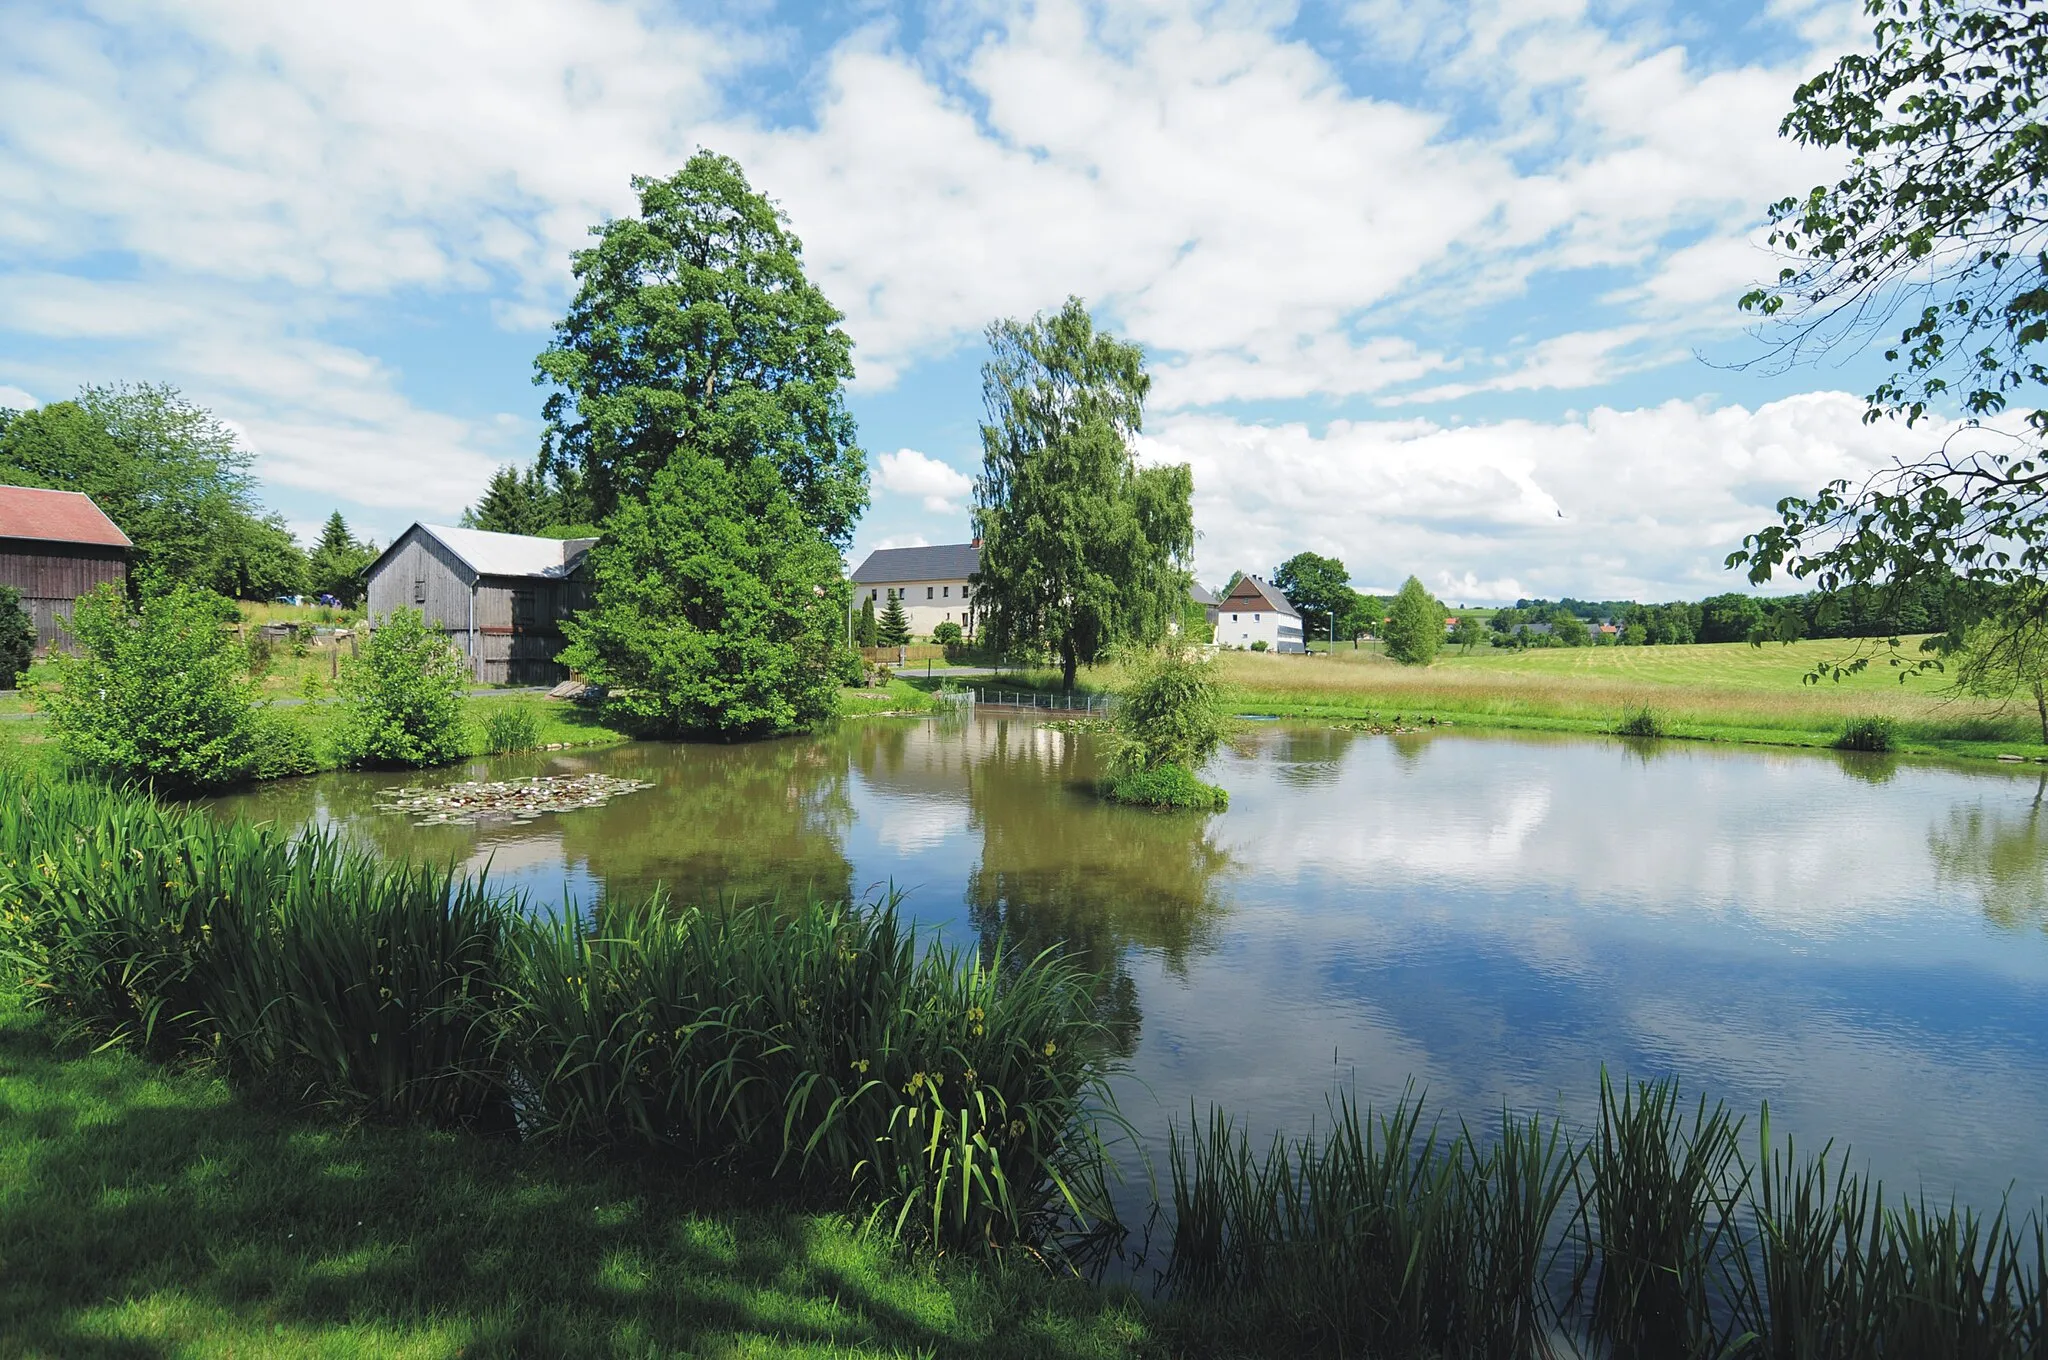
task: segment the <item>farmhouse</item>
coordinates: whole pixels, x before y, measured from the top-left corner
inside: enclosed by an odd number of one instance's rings
[[[1254,642],[1263,641],[1270,651],[1300,653],[1306,651],[1301,620],[1297,610],[1278,589],[1257,576],[1245,575],[1218,605],[1215,640],[1219,645],[1249,649]]]
[[[567,643],[560,625],[569,614],[588,605],[588,588],[581,569],[594,539],[564,540],[415,523],[392,543],[368,570],[367,606],[373,628],[399,608],[421,609],[429,624],[439,624],[470,662],[475,680],[487,684],[554,684],[568,673],[554,658]]]
[[[891,598],[901,599],[911,633],[928,637],[940,622],[955,622],[968,637],[974,634],[976,621],[970,578],[980,567],[980,539],[970,543],[875,550],[851,576],[856,589],[855,607],[863,600],[872,601],[878,616]]]
[[[34,627],[36,651],[46,652],[59,641],[59,616],[69,618],[77,598],[102,583],[126,581],[132,543],[95,503],[83,493],[0,485],[0,584],[18,589]]]

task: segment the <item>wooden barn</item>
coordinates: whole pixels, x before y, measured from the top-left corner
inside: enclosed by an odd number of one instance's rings
[[[389,546],[368,570],[367,606],[372,628],[398,608],[418,608],[430,624],[439,624],[470,661],[475,679],[482,684],[553,685],[568,675],[554,657],[567,644],[560,625],[570,613],[587,605],[587,586],[580,569],[594,539],[564,540],[415,523]]]
[[[133,544],[90,498],[82,493],[0,485],[0,584],[18,589],[35,628],[37,652],[44,653],[61,641],[60,616],[68,618],[78,597],[104,582],[125,583]]]

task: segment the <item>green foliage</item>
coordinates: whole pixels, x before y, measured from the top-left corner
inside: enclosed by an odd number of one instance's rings
[[[376,623],[360,654],[343,660],[338,685],[341,707],[334,738],[337,757],[346,765],[415,767],[445,764],[463,757],[464,690],[471,682],[470,668],[439,627],[427,624],[421,611],[402,607]]]
[[[2038,592],[2031,592],[2009,601],[2006,606],[1968,630],[1949,664],[1954,670],[1954,687],[1963,694],[2001,700],[2023,695],[2035,704],[2044,744],[2048,744],[2048,613]]]
[[[312,736],[298,720],[285,712],[268,706],[257,708],[254,717],[248,774],[259,781],[311,773],[320,767]]]
[[[777,207],[750,186],[737,162],[701,150],[669,179],[634,178],[640,211],[593,228],[599,243],[572,258],[579,289],[549,348],[536,359],[537,379],[558,389],[547,398],[541,472],[576,477],[595,517],[605,517],[645,494],[679,447],[712,457],[748,483],[757,462],[774,471],[804,524],[842,547],[867,501],[867,469],[842,392],[853,373],[851,341],[839,327],[842,317],[804,273],[800,244]]]
[[[1265,652],[1270,650],[1269,643],[1264,639],[1255,639],[1250,645],[1250,650],[1256,652]]]
[[[1447,640],[1468,650],[1483,640],[1485,635],[1485,628],[1476,617],[1469,615],[1458,616],[1457,621]]]
[[[165,384],[84,387],[76,400],[51,404],[16,416],[0,437],[0,480],[87,493],[136,544],[135,568],[138,578],[203,588],[242,598],[266,598],[303,589],[304,560],[278,516],[264,516],[255,500],[248,454],[228,427]]]
[[[1444,607],[1430,595],[1417,578],[1410,576],[1404,583],[1396,597],[1384,630],[1387,656],[1405,664],[1428,665],[1434,658],[1443,640]]]
[[[28,670],[33,657],[36,635],[34,624],[21,602],[20,592],[12,587],[0,586],[0,690],[13,690]]]
[[[378,556],[375,546],[354,537],[341,514],[337,509],[331,513],[323,528],[321,537],[309,556],[308,571],[309,587],[314,593],[332,595],[345,606],[358,607],[364,602],[367,589],[367,572]]]
[[[320,835],[288,837],[264,828],[164,808],[122,791],[0,776],[0,901],[10,912],[6,953],[38,1004],[79,1037],[133,1045],[163,1059],[204,1053],[243,1084],[357,1114],[512,1132],[515,1099],[522,1135],[582,1148],[675,1154],[865,1206],[896,1236],[952,1248],[1040,1244],[1108,1213],[1099,1129],[1115,1119],[1101,1081],[1102,1036],[1089,979],[1050,953],[1019,960],[999,946],[984,957],[921,949],[890,906],[683,910],[664,900],[607,904],[596,921],[536,915],[447,870],[386,865]]]
[[[1178,618],[1190,578],[1185,566],[1193,545],[1191,472],[1185,465],[1139,468],[1130,451],[1150,383],[1140,348],[1095,329],[1083,302],[1071,297],[1057,314],[993,323],[986,334],[993,354],[983,366],[983,466],[975,488],[975,523],[983,544],[975,598],[987,640],[998,654],[1044,646],[1059,656],[1065,688],[1072,690],[1079,663],[1095,663],[1116,643],[1155,643]]]
[[[1188,598],[1181,604],[1180,623],[1182,639],[1190,643],[1207,644],[1214,642],[1214,625],[1210,620],[1208,607],[1193,598]]]
[[[79,655],[53,654],[49,681],[38,686],[38,697],[67,756],[83,768],[112,776],[148,779],[175,790],[215,787],[247,776],[255,759],[256,715],[242,651],[228,631],[237,614],[232,604],[208,592],[181,587],[147,593],[136,607],[119,588],[108,583],[78,599],[68,629],[80,646]]]
[[[906,645],[912,636],[906,612],[898,594],[892,591],[889,595],[877,628],[878,645],[892,647]]]
[[[521,472],[511,467],[499,467],[476,506],[465,508],[460,523],[465,527],[491,532],[541,536],[557,526],[578,527],[567,523],[587,509],[573,491],[556,485],[538,464]],[[548,536],[569,537],[596,537],[595,529],[590,534],[556,533]]]
[[[496,754],[529,750],[539,745],[539,716],[525,704],[506,707],[494,707],[486,715],[482,724],[483,745],[486,752]]]
[[[1166,763],[1154,766],[1112,770],[1101,785],[1102,795],[1110,801],[1140,806],[1201,811],[1219,811],[1227,808],[1230,799],[1226,790],[1203,782],[1180,764]]]
[[[963,642],[964,636],[960,625],[951,621],[942,621],[933,628],[933,643],[950,647],[958,646]]]
[[[879,645],[879,627],[872,596],[862,598],[860,611],[856,623],[856,645],[860,647],[873,647]]]
[[[1138,666],[1132,679],[1119,696],[1114,719],[1129,755],[1139,766],[1148,767],[1171,763],[1194,769],[1206,762],[1219,746],[1227,730],[1227,721],[1212,666],[1178,649],[1164,651]]]
[[[1638,738],[1653,739],[1669,735],[1663,717],[1647,704],[1631,706],[1626,710],[1614,730],[1619,735]]]
[[[684,447],[652,480],[646,501],[622,504],[589,557],[594,604],[564,625],[571,642],[561,660],[607,690],[606,712],[632,725],[660,734],[705,733],[728,737],[758,736],[810,727],[836,714],[845,599],[837,551],[805,519],[770,469],[758,467],[737,474],[717,460]]]
[[[1300,612],[1306,640],[1330,639],[1333,619],[1340,627],[1353,608],[1356,595],[1349,583],[1349,572],[1341,560],[1303,551],[1280,565],[1273,574],[1272,582]]]
[[[1871,715],[1850,720],[1842,729],[1833,744],[1837,749],[1870,752],[1889,752],[1895,748],[1897,741],[1896,723],[1889,716]]]

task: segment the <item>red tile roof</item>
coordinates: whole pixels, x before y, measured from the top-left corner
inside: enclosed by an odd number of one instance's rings
[[[0,485],[0,537],[127,548],[133,544],[87,495],[81,493]]]

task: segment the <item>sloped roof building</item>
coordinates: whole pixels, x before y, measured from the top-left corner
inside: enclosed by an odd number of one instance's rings
[[[77,599],[102,583],[125,583],[134,545],[89,496],[76,492],[0,485],[0,584],[17,589],[35,630],[37,652],[46,652],[67,636],[59,621],[70,616]]]
[[[568,672],[554,659],[566,644],[561,621],[588,604],[588,588],[581,569],[594,539],[559,539],[414,523],[381,554],[368,572],[368,609],[373,628],[399,608],[420,609],[430,624],[438,624],[470,661],[474,678],[482,684],[542,685],[558,683]]]

